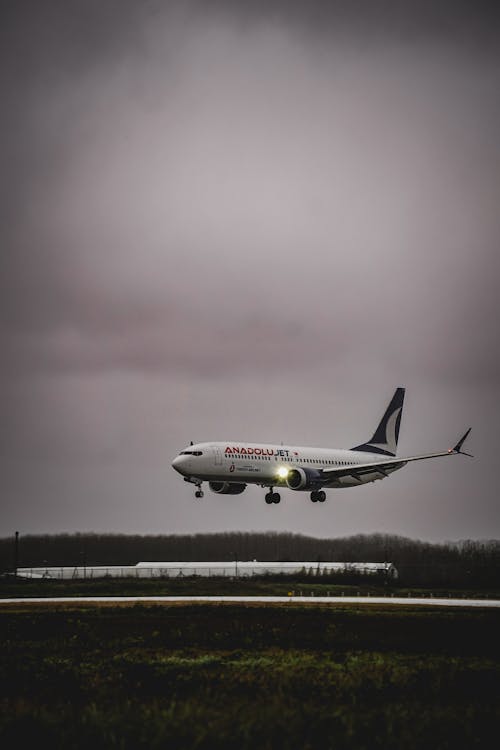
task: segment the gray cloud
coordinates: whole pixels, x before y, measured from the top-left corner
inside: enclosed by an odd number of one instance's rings
[[[210,439],[254,429],[253,439],[339,442],[399,382],[429,396],[436,429],[414,412],[415,450],[430,432],[445,439],[467,419],[480,419],[481,446],[486,449],[493,430],[488,416],[498,402],[500,363],[496,339],[499,221],[498,217],[500,108],[497,94],[500,76],[497,13],[485,4],[418,4],[312,3],[86,3],[6,4],[3,10],[1,78],[6,95],[1,211],[3,231],[0,289],[4,439],[6,489],[11,497],[32,497],[36,485],[46,499],[57,487],[61,460],[72,465],[58,491],[64,499],[88,485],[89,471],[112,506],[124,492],[130,509],[134,503],[130,473],[146,482],[153,503],[165,484],[173,498],[184,494],[156,441],[175,453],[191,434]],[[447,509],[455,496],[464,518],[455,533],[467,537],[469,518],[464,478],[461,486],[443,490]],[[435,533],[430,513],[399,521],[401,533]],[[98,514],[96,501],[81,499],[93,526],[113,523]],[[476,477],[487,504],[492,493],[492,476],[485,467]],[[325,408],[342,416],[338,434],[320,423]],[[191,530],[211,516],[181,516],[175,528]],[[392,488],[377,489],[379,500],[395,501]],[[148,422],[158,412],[169,432]],[[288,520],[298,530],[308,509]],[[62,522],[53,508],[46,517],[58,527]],[[242,502],[234,521],[248,522]],[[367,524],[379,519],[371,501]],[[315,413],[317,433],[306,422]],[[22,479],[14,467],[27,462]],[[441,417],[434,409],[447,399]]]

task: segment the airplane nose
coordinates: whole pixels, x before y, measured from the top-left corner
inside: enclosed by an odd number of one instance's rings
[[[182,474],[183,472],[183,467],[185,467],[186,463],[186,457],[181,455],[178,455],[172,462],[172,467],[177,471]]]

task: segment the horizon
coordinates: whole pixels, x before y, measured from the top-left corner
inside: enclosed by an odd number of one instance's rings
[[[440,541],[432,541],[420,538],[407,537],[403,535],[384,532],[370,532],[354,533],[342,536],[332,537],[323,537],[298,531],[282,530],[240,530],[233,529],[221,531],[209,532],[200,531],[194,532],[154,533],[156,532],[144,533],[104,531],[99,532],[89,531],[84,532],[80,531],[67,532],[63,531],[53,532],[31,532],[23,534],[19,531],[19,539],[30,537],[57,537],[61,536],[70,537],[82,537],[87,536],[104,537],[108,536],[117,537],[159,538],[228,535],[289,535],[311,539],[321,542],[336,541],[360,538],[392,538],[413,543],[420,543],[434,546],[445,545],[456,545],[470,542],[480,544],[500,544],[500,539],[493,538],[475,539],[468,538],[456,539],[447,539]],[[0,542],[15,541],[15,532],[11,535],[0,537]]]

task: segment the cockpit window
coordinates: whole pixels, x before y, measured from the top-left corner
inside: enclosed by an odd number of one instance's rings
[[[202,451],[198,451],[186,450],[185,451],[181,451],[180,455],[189,455],[200,456],[202,455]]]

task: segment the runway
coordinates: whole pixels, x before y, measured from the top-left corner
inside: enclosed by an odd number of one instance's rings
[[[287,604],[298,604],[309,605],[326,604],[334,606],[345,605],[363,605],[410,606],[484,608],[500,608],[500,600],[478,599],[424,598],[398,597],[377,597],[355,596],[333,597],[261,596],[118,596],[112,597],[104,596],[82,597],[56,597],[10,598],[0,599],[0,606],[8,604],[22,604],[26,605],[43,604],[146,604],[199,603]]]

